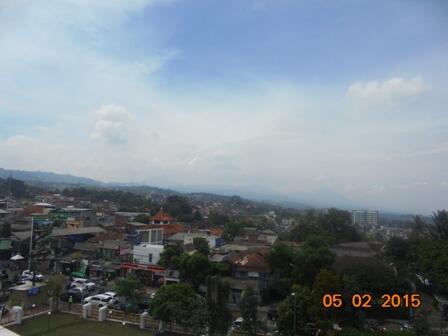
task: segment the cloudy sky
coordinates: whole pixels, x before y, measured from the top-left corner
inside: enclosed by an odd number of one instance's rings
[[[444,1],[394,0],[346,1],[296,0],[65,0],[44,1],[0,0],[0,167],[27,170],[42,170],[86,176],[104,181],[141,182],[159,186],[194,186],[198,188],[222,188],[269,193],[298,199],[311,195],[331,195],[337,204],[339,198],[372,208],[427,213],[434,209],[448,207],[448,3]]]

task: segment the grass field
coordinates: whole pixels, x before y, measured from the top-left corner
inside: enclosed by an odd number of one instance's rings
[[[128,325],[122,326],[121,323],[113,322],[99,322],[81,319],[79,316],[70,314],[59,313],[50,316],[46,315],[41,315],[37,317],[24,320],[22,324],[10,327],[9,329],[23,336],[39,336],[43,335],[54,336],[135,336],[143,335],[150,336],[153,334],[148,331],[139,330],[138,326]]]

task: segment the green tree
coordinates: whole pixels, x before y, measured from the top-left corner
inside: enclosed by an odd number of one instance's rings
[[[57,305],[64,288],[64,285],[66,281],[64,276],[60,274],[56,275],[54,275],[49,278],[46,284],[46,290],[49,297],[53,298],[56,305]],[[57,306],[56,309],[57,311]]]
[[[224,225],[223,235],[225,240],[230,241],[234,239],[237,236],[242,233],[244,225],[241,221],[237,220],[238,221],[233,221],[229,222]]]
[[[342,273],[351,277],[361,288],[362,292],[369,292],[375,295],[379,295],[390,292],[402,293],[409,287],[405,282],[401,280],[395,275],[393,270],[379,261],[372,260],[368,263],[362,263],[353,265],[342,271]]]
[[[311,286],[314,282],[316,276],[321,269],[328,268],[334,263],[334,255],[332,254],[322,238],[317,236],[313,236],[308,239],[296,255],[295,265],[297,265],[294,271],[295,277],[300,284]]]
[[[412,248],[408,240],[398,237],[393,237],[386,243],[386,254],[397,266],[401,268],[407,265],[409,261],[412,252]]]
[[[232,320],[232,315],[227,305],[229,293],[229,285],[227,282],[223,282],[219,276],[209,276],[206,281],[207,287],[206,301],[207,303],[207,314],[208,318],[209,334],[213,336],[216,332],[222,334],[227,331]]]
[[[178,269],[181,258],[184,254],[184,252],[181,245],[176,243],[177,244],[168,244],[164,245],[164,249],[162,253],[160,254],[160,258],[158,264],[165,267],[173,269]]]
[[[187,198],[185,197],[175,195],[173,196],[169,196],[165,201],[163,205],[163,209],[168,213],[182,221],[186,218],[192,219],[192,208]]]
[[[156,319],[162,321],[159,329],[164,330],[164,322],[175,322],[187,328],[199,328],[198,324],[204,323],[203,319],[197,317],[205,316],[205,307],[204,300],[199,296],[196,293],[191,286],[183,283],[166,285],[159,289],[151,303],[151,315]]]
[[[258,320],[257,316],[258,312],[258,300],[254,293],[252,288],[249,287],[242,292],[241,296],[240,309],[243,320],[243,329],[247,332],[249,336],[255,336],[257,327]]]
[[[205,238],[199,237],[195,237],[193,240],[193,244],[196,251],[201,254],[208,257],[210,254],[210,247],[208,242]]]
[[[295,285],[293,288],[293,292],[289,295],[280,303],[278,311],[279,317],[278,315],[277,325],[282,335],[292,335],[295,329],[298,335],[302,328],[303,329],[308,322],[313,321],[313,314],[310,308],[312,305],[312,295],[309,289],[306,287]]]
[[[414,215],[411,223],[412,227],[412,232],[410,238],[415,241],[415,240],[422,239],[428,235],[427,225],[425,221],[423,220],[421,216],[417,215],[415,217]]]
[[[448,239],[448,211],[446,210],[438,210],[433,213],[432,219],[433,221],[434,226],[431,226],[431,232],[434,238],[439,239]]]
[[[191,255],[185,254],[180,258],[179,263],[179,271],[180,269],[182,279],[183,279],[189,282],[193,285],[195,289],[198,289],[200,284],[203,283],[206,277],[210,271],[210,263],[209,258],[199,253],[196,252]]]
[[[416,251],[415,251],[417,267],[419,272],[431,278],[437,287],[441,290],[447,290],[444,288],[448,288],[448,271],[447,267],[448,263],[448,240],[442,240],[426,239],[418,242],[416,246]]]
[[[276,243],[269,252],[267,256],[267,260],[271,268],[277,272],[281,277],[289,277],[291,274],[293,264],[295,256],[294,255],[294,250],[290,247],[283,243]]]
[[[130,274],[124,278],[115,282],[115,289],[118,295],[125,297],[128,303],[130,303],[131,309],[134,309],[138,303],[142,295],[142,290],[143,286],[139,279],[134,274]]]
[[[343,321],[346,325],[355,327],[356,328],[360,328],[364,325],[365,319],[365,315],[363,311],[357,308],[352,307],[350,304],[344,304],[341,311]],[[361,287],[351,276],[347,275],[343,275],[341,279],[341,286],[342,288],[343,302],[350,302],[354,294],[362,293]]]
[[[323,320],[330,319],[338,313],[337,309],[333,310],[330,310],[323,307],[322,303],[322,299],[325,294],[334,293],[341,293],[341,287],[340,283],[339,276],[335,273],[326,269],[322,269],[317,275],[314,282],[312,291],[313,297],[313,309],[318,317]]]

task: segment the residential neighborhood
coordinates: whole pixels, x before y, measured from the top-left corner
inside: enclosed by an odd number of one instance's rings
[[[76,313],[85,318],[101,321],[104,309],[111,314],[133,314],[136,325],[160,333],[227,335],[265,335],[286,334],[294,327],[304,335],[342,335],[351,328],[392,332],[418,328],[419,319],[431,319],[438,322],[431,329],[442,331],[447,325],[446,291],[443,286],[444,275],[435,270],[426,272],[418,263],[403,264],[404,256],[412,258],[409,245],[433,233],[429,223],[417,228],[413,222],[386,230],[376,212],[374,223],[356,223],[351,212],[335,209],[313,209],[297,210],[231,197],[216,201],[212,195],[208,199],[199,201],[186,194],[155,198],[140,195],[128,204],[113,200],[123,190],[65,187],[55,192],[48,188],[32,189],[25,184],[25,194],[15,195],[15,188],[5,188],[1,200],[2,299],[4,310],[1,322],[11,323],[19,308],[26,312],[41,306],[55,312],[61,310]],[[339,292],[347,297],[366,291],[378,296],[372,310],[350,308],[350,302],[345,303],[344,313],[322,307],[324,295]],[[403,301],[396,309],[381,310],[379,294],[420,293],[426,313],[418,307],[406,307]],[[432,220],[446,226],[446,211],[438,211]],[[198,313],[182,315],[182,299],[192,309],[198,309]],[[302,300],[299,313],[296,306],[290,307],[293,293]],[[131,191],[126,191],[128,197],[136,197]],[[433,301],[439,302],[437,308],[431,307]],[[417,216],[413,221],[424,221]],[[5,184],[12,185],[12,178]]]

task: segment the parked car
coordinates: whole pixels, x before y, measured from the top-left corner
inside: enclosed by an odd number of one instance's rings
[[[112,304],[114,304],[117,300],[117,293],[109,291],[107,292],[101,293],[101,295],[106,295],[112,298],[111,303]]]
[[[71,283],[71,284],[76,286],[85,288],[88,290],[93,290],[96,285],[95,283],[87,279],[79,278],[74,278]]]
[[[32,272],[29,270],[24,270],[22,273],[22,278],[23,280],[27,280],[32,281],[33,279],[33,272]],[[34,273],[34,275],[35,281],[40,282],[44,280],[44,276],[42,274]]]
[[[100,307],[104,306],[108,306],[112,304],[112,297],[108,296],[109,295],[97,294],[99,295],[91,296],[90,296],[84,299],[83,303],[89,303],[100,306]]]
[[[244,320],[242,317],[239,317],[233,321],[231,325],[231,329],[234,330],[240,330],[242,328]]]

